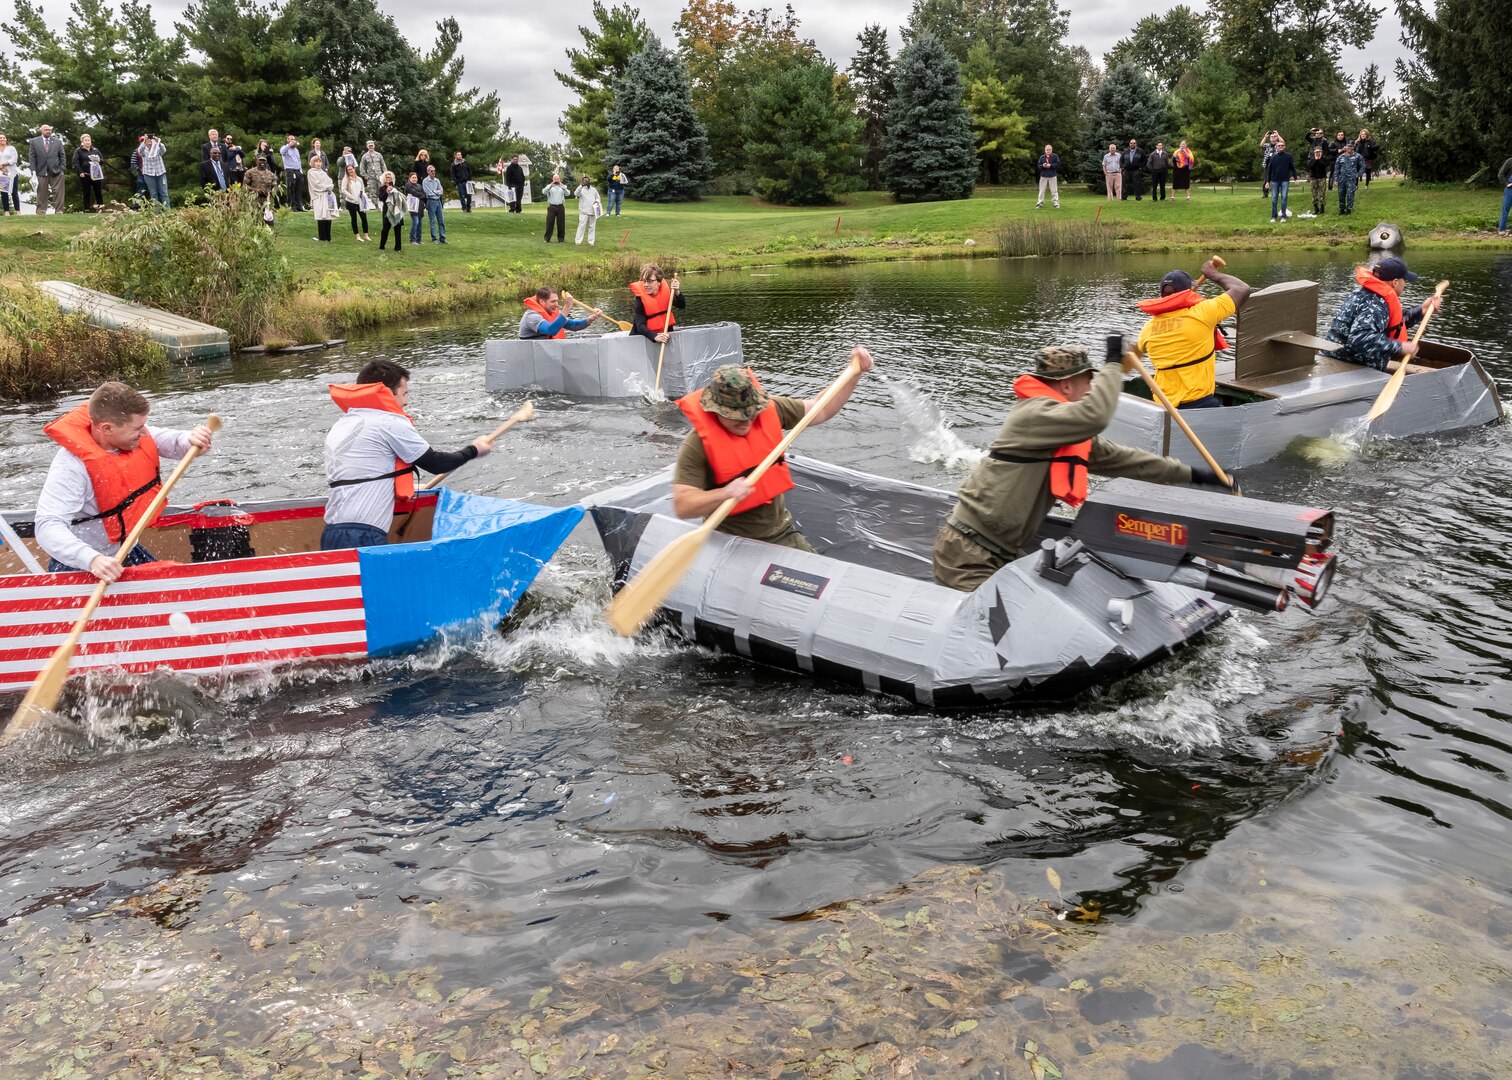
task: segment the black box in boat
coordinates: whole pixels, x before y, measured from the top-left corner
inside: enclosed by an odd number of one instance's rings
[[[1063,700],[1168,655],[1227,616],[1233,603],[1259,611],[1280,611],[1294,594],[1314,605],[1331,583],[1332,512],[1126,480],[1110,481],[1092,494],[1075,520],[1051,517],[1041,531],[1045,547],[1006,566],[971,594],[945,588],[933,581],[931,555],[935,535],[955,497],[947,492],[788,455],[796,487],[785,498],[817,555],[716,533],[663,605],[666,622],[689,639],[762,662],[935,706]],[[670,516],[670,469],[585,499],[621,584],[691,525]]]

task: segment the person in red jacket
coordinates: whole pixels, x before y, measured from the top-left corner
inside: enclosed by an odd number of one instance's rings
[[[673,509],[679,518],[705,518],[731,497],[740,501],[719,527],[720,532],[807,551],[813,550],[784,505],[783,494],[794,486],[787,466],[779,460],[754,484],[746,477],[782,439],[782,429],[791,428],[816,407],[817,397],[806,400],[767,394],[749,368],[734,363],[716,369],[707,388],[689,393],[676,403],[694,426],[679,450],[672,481]],[[821,424],[838,413],[850,397],[859,375],[850,377],[833,399],[809,423]],[[857,346],[852,354],[862,372],[872,370],[873,360],[867,349]]]
[[[87,401],[47,425],[43,431],[59,445],[38,499],[35,517],[36,540],[52,559],[49,572],[86,570],[102,581],[115,582],[126,567],[156,560],[140,543],[119,562],[114,554],[147,509],[161,485],[160,460],[182,458],[192,446],[204,451],[211,447],[211,431],[202,424],[188,431],[148,426],[149,403],[141,393],[120,381],[102,383]]]

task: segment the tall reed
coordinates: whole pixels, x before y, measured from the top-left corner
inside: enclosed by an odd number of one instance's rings
[[[94,327],[81,315],[61,314],[55,300],[27,285],[20,288],[0,288],[0,397],[9,400],[42,400],[87,387],[109,379],[135,380],[148,373],[165,367],[163,348],[143,335],[127,329],[107,330]]]
[[[1070,254],[1113,254],[1116,237],[1111,228],[1090,222],[1072,222],[1038,219],[1029,221],[1003,222],[996,227],[998,254],[1005,256],[1044,256]]]

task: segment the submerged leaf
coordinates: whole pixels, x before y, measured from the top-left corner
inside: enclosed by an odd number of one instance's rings
[[[948,1000],[940,994],[931,991],[925,994],[925,998],[928,1003],[940,1009],[946,1009],[950,1008],[950,1004]]]
[[[1046,867],[1046,873],[1047,879],[1056,892],[1059,894],[1061,890],[1061,880],[1056,870],[1052,868]]]

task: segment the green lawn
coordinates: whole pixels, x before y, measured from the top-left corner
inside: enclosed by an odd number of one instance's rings
[[[1366,230],[1382,219],[1401,225],[1411,246],[1509,246],[1494,233],[1497,193],[1456,187],[1427,187],[1386,180],[1359,191],[1353,217],[1328,216],[1271,226],[1268,202],[1254,185],[1195,189],[1192,202],[1109,202],[1078,184],[1062,187],[1062,208],[1034,210],[1035,189],[1024,187],[981,188],[969,201],[899,205],[882,193],[857,193],[835,208],[773,207],[750,197],[713,197],[694,204],[662,205],[628,202],[623,217],[601,220],[596,248],[574,246],[575,211],[569,206],[567,244],[543,243],[544,207],[537,203],[518,216],[499,209],[447,213],[448,245],[425,243],[396,254],[355,242],[344,219],[335,222],[333,244],[316,244],[310,215],[280,216],[280,244],[301,279],[301,300],[320,330],[336,331],[421,313],[513,298],[542,281],[565,285],[622,277],[649,258],[685,271],[767,263],[996,255],[999,226],[1035,221],[1087,225],[1097,221],[1115,235],[1117,251],[1194,249],[1222,251],[1344,246],[1362,249]],[[94,222],[82,213],[57,218],[0,218],[7,282],[59,277],[81,279],[84,275],[67,242]],[[1306,183],[1293,186],[1292,213],[1311,210]],[[310,337],[316,330],[305,325],[294,336]]]

